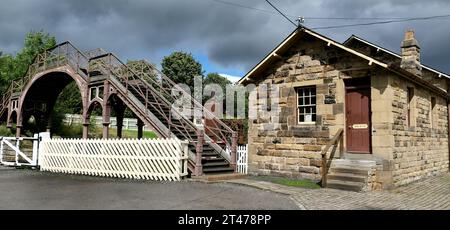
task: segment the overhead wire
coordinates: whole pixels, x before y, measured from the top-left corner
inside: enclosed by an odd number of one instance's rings
[[[297,26],[295,27],[299,26],[290,19],[282,12],[268,0],[265,0],[267,3],[279,13],[287,20],[295,26]]]
[[[308,20],[370,20],[386,20],[384,21],[380,21],[360,23],[339,25],[325,26],[316,27],[310,28],[313,29],[320,30],[324,29],[345,28],[349,27],[366,26],[394,23],[413,21],[428,20],[441,19],[450,17],[450,13],[445,15],[439,15],[419,17],[310,17],[306,16],[301,18]],[[275,6],[269,0],[265,0],[270,6],[276,10],[276,12],[270,10],[253,7],[241,4],[223,0],[209,0],[211,1],[232,6],[237,7],[253,10],[268,14],[277,15],[281,15],[293,25],[298,26],[291,18],[299,18],[296,16],[290,15],[284,13]]]

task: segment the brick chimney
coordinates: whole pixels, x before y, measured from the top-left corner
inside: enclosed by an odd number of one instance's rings
[[[401,44],[401,48],[402,58],[400,67],[418,76],[422,76],[422,68],[420,62],[420,49],[418,41],[415,38],[414,30],[410,29],[408,29],[405,34],[405,37]]]

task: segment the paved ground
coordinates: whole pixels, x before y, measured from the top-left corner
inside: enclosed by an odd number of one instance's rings
[[[266,190],[272,191],[291,196],[298,206],[303,209],[310,209],[319,210],[324,209],[328,210],[333,209],[362,209],[366,210],[377,209],[387,209],[391,210],[402,209],[410,210],[414,209],[435,210],[450,210],[450,174],[434,177],[389,191],[370,192],[364,193],[353,192],[331,189],[307,189],[290,187],[274,184],[269,182],[245,179],[235,180],[230,183],[242,184]]]
[[[389,191],[361,193],[330,189],[307,189],[283,186],[264,181],[249,179],[242,179],[221,183],[208,184],[199,182],[186,181],[180,182],[159,182],[137,181],[55,174],[0,167],[0,209],[165,209],[258,209],[365,209],[435,209],[450,210],[450,174],[431,178]]]
[[[53,174],[36,171],[0,167],[0,209],[124,209],[175,209],[179,210],[206,209],[299,209],[291,197],[277,193],[240,185],[222,183],[218,184],[208,184],[197,182],[158,182],[136,181]]]

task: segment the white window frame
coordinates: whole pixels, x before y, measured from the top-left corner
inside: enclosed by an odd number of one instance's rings
[[[307,86],[298,87],[296,88],[297,114],[296,112],[297,118],[297,123],[300,124],[316,124],[317,120],[317,90],[316,85],[311,85]],[[303,96],[311,98],[315,96],[316,100],[315,104],[311,104],[305,105],[300,106],[299,102],[300,94],[299,96],[299,91],[303,89],[309,89],[308,88],[313,89],[315,90],[315,94],[314,96],[311,94]],[[306,107],[315,108],[315,113],[311,112],[310,115],[315,115],[315,121],[307,122],[303,121],[300,121],[300,108],[302,107]],[[308,114],[304,113],[302,114],[306,115]]]

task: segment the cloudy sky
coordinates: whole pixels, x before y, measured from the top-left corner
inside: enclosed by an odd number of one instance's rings
[[[263,0],[115,0],[1,0],[0,5],[0,51],[14,54],[22,47],[24,35],[31,30],[43,30],[55,36],[59,42],[70,40],[83,51],[100,47],[115,53],[124,60],[131,59],[147,59],[156,64],[160,63],[162,58],[174,51],[180,50],[191,53],[201,62],[206,73],[216,72],[232,76],[241,76],[245,74],[292,31],[294,27],[278,14]],[[368,20],[360,20],[316,19],[319,18],[405,18],[450,14],[450,1],[444,0],[320,0],[270,0],[294,20],[298,16],[306,17],[305,25],[313,28],[317,27],[372,22]],[[316,30],[342,43],[350,35],[354,34],[394,51],[398,52],[404,31],[408,28],[414,28],[422,49],[422,63],[450,74],[450,17],[436,20],[416,21],[368,26],[321,30]],[[383,21],[386,19],[378,19],[373,21]]]

